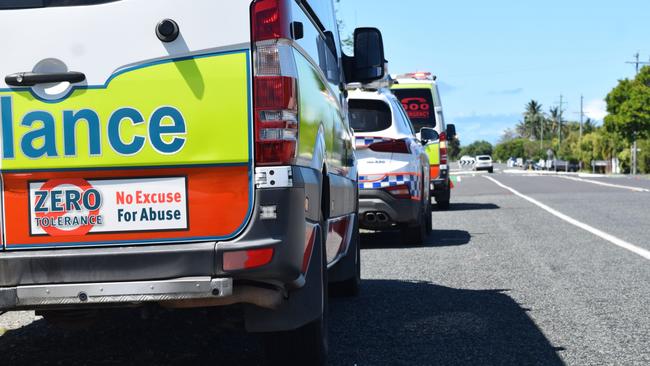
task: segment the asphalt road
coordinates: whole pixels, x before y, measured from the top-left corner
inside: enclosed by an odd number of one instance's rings
[[[454,190],[450,212],[433,212],[435,232],[422,246],[405,247],[397,233],[363,233],[363,293],[356,299],[332,299],[330,303],[330,337],[331,365],[650,365],[650,261],[555,216],[485,178],[486,174],[462,175]],[[0,339],[0,365],[85,365],[106,364],[137,365],[261,365],[263,358],[258,337],[216,328],[213,315],[194,311],[159,315],[151,321],[132,316],[120,322],[110,318],[85,331],[63,331],[35,318],[32,313],[10,313],[0,316],[0,326],[9,329]],[[650,226],[650,192],[637,192],[563,178],[494,174],[491,178],[572,218],[640,248],[650,249],[647,233]],[[644,186],[645,181],[625,180],[626,185]],[[625,184],[620,180],[612,180],[614,184]]]

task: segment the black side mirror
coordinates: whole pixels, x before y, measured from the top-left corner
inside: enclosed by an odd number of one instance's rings
[[[447,137],[449,140],[454,139],[456,136],[456,132],[455,125],[453,124],[448,124],[446,129]]]
[[[420,139],[424,145],[428,142],[431,141],[439,140],[440,136],[439,135],[435,130],[435,129],[427,127],[423,127],[420,131]]]
[[[347,82],[369,82],[380,79],[385,75],[385,59],[382,33],[376,28],[357,28],[354,32],[354,60],[351,72],[351,79]]]

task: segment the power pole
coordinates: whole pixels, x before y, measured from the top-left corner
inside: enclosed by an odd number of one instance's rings
[[[563,95],[560,95],[559,107],[558,126],[558,140],[559,138],[558,145],[558,153],[560,149],[561,148],[562,136],[562,121],[564,109],[563,108],[564,103],[564,99]]]
[[[635,58],[635,61],[626,61],[627,64],[631,64],[635,65],[635,70],[637,75],[638,74],[640,70],[640,66],[646,65],[650,65],[650,62],[644,62],[640,61],[640,55],[638,51],[633,57]]]
[[[637,141],[636,137],[637,133],[635,130],[632,151],[632,174],[636,176],[637,168]],[[634,56],[636,61],[628,61],[625,63],[631,64],[635,65],[636,76],[639,73],[641,65],[650,65],[650,62],[640,62],[640,55],[638,51]]]
[[[580,144],[581,143],[584,131],[584,119],[585,115],[584,110],[584,97],[581,93],[580,100],[580,111],[576,112],[571,112],[574,114],[579,114],[580,117],[579,122],[579,139],[578,143]],[[582,160],[578,163],[580,164],[580,168],[582,169]]]
[[[580,110],[580,123],[579,136],[579,140],[581,143],[583,132],[584,112],[583,105],[584,107],[584,97],[585,96],[581,95]]]
[[[637,141],[635,136],[632,149],[633,149],[632,160],[633,160],[632,165],[632,175],[636,175],[637,173]]]
[[[539,119],[539,126],[542,132],[540,135],[539,144],[539,149],[542,151],[544,151],[544,115],[540,115],[542,116],[537,116],[537,119]]]

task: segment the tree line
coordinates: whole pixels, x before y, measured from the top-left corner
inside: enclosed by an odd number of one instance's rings
[[[631,172],[632,148],[635,139],[639,150],[637,157],[638,171],[645,174],[650,174],[650,67],[644,67],[634,79],[619,80],[618,85],[606,96],[607,110],[608,114],[600,126],[590,119],[586,119],[581,125],[578,121],[565,121],[558,107],[551,107],[545,113],[542,104],[532,99],[525,107],[522,120],[512,129],[506,130],[494,148],[488,141],[479,141],[455,150],[449,149],[453,159],[466,155],[491,154],[495,160],[506,160],[511,157],[536,160],[547,159],[549,149],[554,158],[571,161],[575,163],[582,163],[583,168],[590,169],[592,160],[610,160],[617,157],[623,172]]]

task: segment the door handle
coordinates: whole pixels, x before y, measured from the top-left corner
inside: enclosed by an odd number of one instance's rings
[[[78,83],[86,80],[86,75],[80,72],[68,71],[70,72],[54,73],[41,73],[25,72],[12,74],[5,77],[5,83],[10,86],[19,87],[27,87],[34,86],[38,84],[67,82],[72,83]]]

